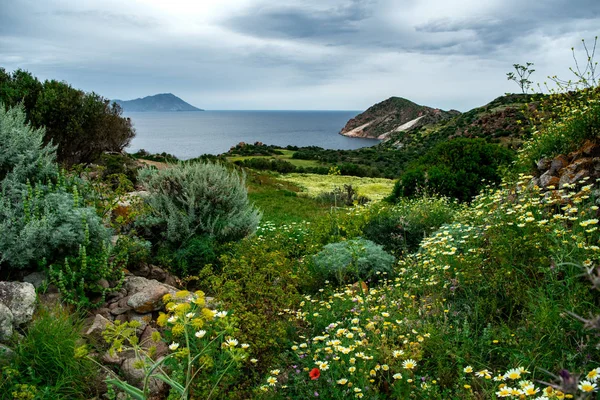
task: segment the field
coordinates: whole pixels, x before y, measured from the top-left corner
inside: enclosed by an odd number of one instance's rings
[[[302,189],[302,193],[310,197],[315,197],[322,193],[333,191],[337,187],[343,187],[345,185],[351,185],[357,190],[358,194],[366,197],[372,200],[380,200],[391,194],[394,184],[394,180],[382,178],[371,178],[336,175],[322,175],[298,173],[284,174],[278,179],[296,185]]]
[[[309,160],[293,159],[292,156],[296,152],[292,150],[281,149],[277,150],[284,153],[280,155],[264,156],[239,156],[227,157],[227,160],[230,162],[242,161],[256,158],[272,160],[276,159],[286,161],[292,164],[297,167],[302,167],[306,168],[313,167],[319,167],[325,165],[314,160]]]

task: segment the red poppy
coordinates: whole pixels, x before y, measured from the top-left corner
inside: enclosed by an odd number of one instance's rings
[[[313,368],[309,373],[309,378],[310,376],[311,380],[317,380],[320,376],[320,372],[319,368]]]

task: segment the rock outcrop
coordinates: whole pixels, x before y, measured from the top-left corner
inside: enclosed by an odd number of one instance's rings
[[[561,189],[579,183],[585,178],[592,181],[600,177],[600,144],[587,140],[580,149],[566,155],[561,154],[551,159],[542,159],[537,162],[538,176],[534,179],[534,183],[541,188],[549,190],[556,189]]]
[[[0,341],[7,341],[12,335],[15,328],[26,324],[32,319],[36,304],[36,294],[34,286],[30,283],[24,282],[0,282]]]

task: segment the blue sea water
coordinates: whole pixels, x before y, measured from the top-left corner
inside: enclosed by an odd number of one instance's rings
[[[219,154],[225,152],[240,142],[253,143],[258,141],[267,144],[281,146],[293,145],[298,146],[317,146],[329,149],[353,149],[370,146],[379,143],[376,139],[349,138],[338,134],[349,119],[360,113],[356,111],[205,111],[201,112],[130,112],[123,115],[131,118],[137,133],[127,150],[132,153],[142,148],[152,153],[166,152],[174,155],[181,159],[187,159],[206,154]]]

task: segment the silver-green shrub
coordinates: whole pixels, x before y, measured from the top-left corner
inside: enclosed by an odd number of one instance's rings
[[[206,163],[181,163],[162,170],[146,169],[140,171],[139,180],[150,193],[146,200],[150,213],[138,221],[141,226],[161,231],[164,238],[173,245],[179,246],[194,236],[209,235],[220,241],[227,241],[240,239],[254,232],[261,218],[260,212],[249,203],[245,183],[245,177],[234,171],[230,171],[220,164]]]
[[[340,284],[352,282],[359,280],[378,280],[385,277],[389,277],[393,274],[394,257],[384,251],[383,247],[369,240],[358,238],[359,239],[350,240],[326,245],[320,252],[313,257],[313,269],[316,275],[323,279],[335,280]]]
[[[101,248],[101,243],[109,238],[109,230],[103,226],[93,208],[84,206],[75,187],[70,185],[58,168],[55,162],[55,146],[43,145],[44,129],[32,129],[26,122],[23,109],[18,107],[6,110],[0,103],[0,233],[0,267],[19,269],[31,267],[45,260],[49,263],[77,253],[80,245],[84,242],[86,226],[90,234],[90,249]]]

